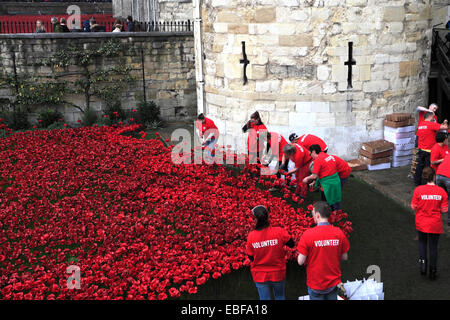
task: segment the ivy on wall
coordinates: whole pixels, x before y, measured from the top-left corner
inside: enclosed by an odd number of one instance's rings
[[[131,67],[126,66],[121,55],[122,48],[120,42],[110,40],[92,48],[85,48],[75,45],[57,52],[50,58],[43,61],[43,65],[51,67],[52,73],[49,77],[42,75],[30,78],[30,74],[16,77],[12,74],[3,73],[0,77],[0,87],[8,87],[12,95],[11,104],[15,106],[24,107],[29,110],[34,106],[41,106],[54,107],[64,105],[70,105],[83,112],[90,109],[92,97],[96,97],[110,105],[120,100],[121,93],[132,83],[136,80],[131,74]],[[67,94],[84,94],[84,105],[78,105],[66,100]],[[105,62],[105,59],[112,60],[109,68]],[[69,76],[73,80],[66,80]],[[68,71],[72,69],[77,71]]]

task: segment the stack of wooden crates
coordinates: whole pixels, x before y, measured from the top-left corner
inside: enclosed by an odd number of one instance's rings
[[[366,142],[362,144],[360,151],[360,160],[367,164],[368,170],[376,170],[387,169],[391,167],[392,156],[394,149],[394,144],[388,141],[384,140],[375,140],[377,141]]]

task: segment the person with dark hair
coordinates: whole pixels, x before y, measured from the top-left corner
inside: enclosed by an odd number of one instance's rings
[[[56,33],[60,33],[64,32],[63,29],[58,21],[58,20],[56,17],[52,17],[51,19],[51,23],[53,27],[53,32]]]
[[[416,169],[414,177],[414,182],[416,186],[423,184],[421,180],[423,168],[430,166],[430,162],[431,150],[435,143],[435,137],[437,132],[441,130],[446,130],[449,128],[445,122],[441,125],[437,123],[432,121],[435,114],[431,112],[427,112],[424,116],[424,121],[419,122],[417,130],[418,141],[418,145],[417,162]]]
[[[431,150],[430,155],[430,163],[432,168],[436,171],[441,163],[449,152],[448,143],[448,136],[446,132],[445,132],[440,131],[436,133],[436,143]]]
[[[341,282],[341,275],[340,260],[348,260],[348,252],[350,248],[349,242],[342,230],[330,224],[328,220],[331,214],[331,209],[326,202],[321,201],[314,203],[312,213],[316,227],[306,230],[301,237],[297,247],[298,254],[297,261],[300,266],[306,264],[307,280],[307,284],[310,300],[337,300],[337,287]]]
[[[437,267],[438,245],[439,235],[443,233],[443,228],[441,214],[448,211],[448,196],[445,190],[435,184],[435,171],[430,167],[425,167],[422,172],[422,178],[426,185],[418,186],[414,191],[411,203],[411,207],[416,213],[415,222],[418,233],[419,241],[419,257],[420,273],[425,276],[427,272],[427,265],[429,261],[429,278],[432,280],[436,279]],[[427,250],[429,247],[429,260],[427,260]]]
[[[211,157],[215,157],[215,145],[218,141],[219,133],[218,129],[214,122],[210,119],[206,117],[202,113],[198,115],[196,122],[196,128],[197,134],[201,142],[203,147],[209,151]]]
[[[307,185],[316,179],[316,184],[321,186],[323,190],[322,195],[322,200],[326,200],[333,210],[340,210],[342,198],[341,185],[341,181],[338,172],[335,158],[331,155],[321,152],[321,147],[316,144],[309,147],[310,155],[314,162],[312,174],[304,178],[303,183]]]
[[[249,132],[247,140],[247,146],[249,157],[250,163],[260,163],[260,157],[263,152],[263,143],[259,143],[259,136],[263,131],[267,132],[267,128],[263,123],[260,116],[258,111],[256,111],[250,116],[250,120],[246,123],[242,129],[245,134],[248,130]]]
[[[90,22],[89,20],[85,20],[83,23],[83,32],[90,32]]]
[[[70,31],[66,23],[66,19],[64,18],[60,18],[60,25],[62,29],[62,32],[70,32]]]
[[[291,236],[283,228],[270,226],[268,210],[263,205],[258,205],[251,210],[256,222],[255,230],[251,231],[248,236],[246,246],[246,251],[251,262],[250,269],[261,300],[270,300],[272,291],[274,296],[275,300],[285,300],[285,286],[286,272],[285,245],[293,249],[295,244]]]
[[[134,32],[135,30],[135,25],[133,21],[132,16],[128,16],[126,22],[126,32]]]
[[[300,196],[302,199],[306,198],[307,193],[308,189],[307,185],[303,183],[303,179],[308,175],[309,169],[310,164],[312,159],[307,150],[306,150],[301,146],[297,144],[288,144],[284,146],[283,151],[286,158],[294,163],[295,167],[287,172],[286,172],[280,168],[280,172],[286,176],[290,175],[295,174],[296,179],[296,194]]]
[[[296,135],[298,134],[292,133],[289,137],[290,142],[292,143],[296,143],[305,147],[305,149],[309,150],[309,147],[315,144],[319,145],[321,148],[322,152],[328,153],[328,147],[324,141],[320,138],[314,135],[310,134],[304,134],[301,136]]]
[[[90,32],[104,32],[106,31],[105,27],[98,24],[94,18],[91,18],[90,21]]]

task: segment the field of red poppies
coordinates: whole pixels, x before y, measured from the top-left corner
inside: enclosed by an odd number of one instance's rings
[[[307,209],[291,207],[288,199],[272,196],[264,187],[269,184],[252,173],[256,168],[247,167],[238,172],[216,165],[176,165],[172,163],[170,150],[158,139],[137,139],[123,133],[140,130],[137,125],[118,127],[87,127],[72,129],[32,131],[5,135],[0,141],[0,299],[165,299],[179,296],[183,293],[195,294],[198,288],[211,278],[215,279],[249,264],[245,251],[245,239],[255,223],[249,209],[258,204],[265,204],[271,212],[271,224],[285,227],[297,241],[301,235],[313,222]],[[66,271],[70,265],[79,266],[81,273],[80,289],[69,289],[66,282],[70,275]],[[348,235],[352,230],[346,214],[340,212],[331,217]],[[289,251],[289,258],[294,258],[294,251]],[[286,198],[293,197],[286,189]]]

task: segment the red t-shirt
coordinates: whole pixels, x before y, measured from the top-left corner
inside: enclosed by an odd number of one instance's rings
[[[418,141],[418,148],[421,149],[425,150],[429,150],[433,147],[436,142],[435,138],[436,136],[436,131],[437,133],[440,129],[440,124],[436,123],[437,122],[425,121],[421,121],[423,122],[419,122],[417,131]]]
[[[441,187],[434,185],[421,185],[415,189],[411,203],[411,205],[416,207],[416,214],[415,221],[417,230],[425,233],[442,234],[443,232],[443,225],[441,217],[441,212],[447,211],[448,207],[448,197],[446,191]]]
[[[283,150],[284,146],[288,144],[288,143],[284,137],[282,135],[275,132],[271,132],[271,139],[270,144],[271,142],[271,147],[274,146],[278,145],[278,157],[279,161],[282,161],[283,155]],[[273,148],[272,151],[274,154]]]
[[[263,145],[259,146],[259,135],[263,130],[267,131],[267,127],[263,124],[257,125],[252,124],[254,123],[250,123],[250,125],[248,137],[247,141],[248,151],[251,152],[258,152],[256,151],[262,152],[263,150]]]
[[[217,127],[214,122],[210,119],[206,117],[205,116],[205,120],[203,123],[199,120],[196,121],[196,125],[198,130],[200,131],[202,135],[204,135],[206,131],[210,130],[213,131],[214,134],[212,138],[218,139],[219,135],[219,132]],[[208,134],[209,136],[209,131]]]
[[[321,179],[325,177],[330,176],[337,173],[337,169],[335,157],[331,155],[326,154],[328,153],[321,152],[314,161],[314,165],[313,168],[312,173],[318,175],[319,179]]]
[[[436,175],[440,175],[450,178],[450,154],[446,156],[445,155],[444,159],[439,166],[436,172]]]
[[[438,144],[440,143],[436,143],[431,150],[430,162],[434,162],[445,158],[445,157],[449,152],[448,145],[443,145],[442,147]],[[432,167],[436,172],[440,164],[436,165],[432,164],[429,165]]]
[[[340,179],[344,179],[349,177],[352,170],[351,168],[346,161],[334,155],[333,156],[336,162],[336,166]]]
[[[311,160],[311,156],[309,155],[309,151],[300,145],[296,144],[294,144],[296,148],[296,152],[294,156],[294,160],[293,161],[295,165],[295,168],[301,168],[306,165],[310,165],[309,164]]]
[[[269,227],[262,230],[254,230],[249,233],[246,246],[246,250],[247,254],[254,257],[250,267],[253,279],[255,282],[278,281],[284,280],[286,276],[286,262],[284,245],[292,238],[287,232],[287,231],[279,227]]]
[[[337,285],[341,282],[341,276],[340,263],[342,255],[348,251],[350,247],[348,240],[340,228],[329,225],[317,226],[304,232],[297,247],[298,252],[306,257],[307,275],[307,286],[312,289],[317,290],[325,290]]]
[[[321,147],[321,151],[325,151],[327,150],[327,146],[325,142],[320,138],[314,135],[309,134],[305,134],[301,136],[298,138],[297,143],[303,146],[309,151],[309,147],[315,144],[319,145]]]
[[[419,111],[419,115],[418,120],[419,123],[423,121],[425,121],[424,116],[425,116],[425,112],[423,111]],[[438,116],[434,115],[434,122],[437,122],[437,117]]]

